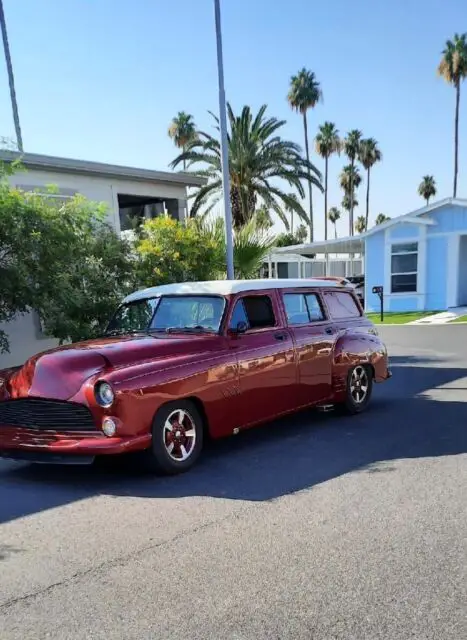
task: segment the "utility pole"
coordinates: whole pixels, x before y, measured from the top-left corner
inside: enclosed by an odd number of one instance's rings
[[[20,152],[23,152],[23,146],[16,95],[14,81],[14,77],[9,45],[5,18],[3,6],[3,0],[0,0],[0,19],[3,41],[5,57],[7,69],[9,84],[12,107],[14,123],[16,135],[17,147]]]
[[[219,116],[220,120],[221,148],[222,179],[224,204],[225,226],[227,274],[227,280],[234,280],[233,245],[233,240],[232,217],[230,197],[230,187],[229,164],[227,132],[226,104],[225,97],[223,63],[220,5],[218,0],[214,0],[215,19],[217,50],[218,78],[219,92]]]

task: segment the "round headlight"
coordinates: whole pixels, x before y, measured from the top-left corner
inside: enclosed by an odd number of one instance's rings
[[[110,384],[106,382],[101,382],[96,385],[95,390],[95,394],[96,400],[99,405],[103,407],[107,407],[111,406],[114,400],[115,396],[114,392]]]
[[[103,419],[102,428],[105,435],[109,437],[113,437],[115,435],[117,427],[115,421],[111,418],[107,417]]]

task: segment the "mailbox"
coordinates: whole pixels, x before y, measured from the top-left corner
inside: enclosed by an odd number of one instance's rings
[[[382,323],[384,320],[384,290],[383,286],[375,286],[373,287],[372,288],[372,293],[377,295],[379,297],[380,301],[380,318]]]

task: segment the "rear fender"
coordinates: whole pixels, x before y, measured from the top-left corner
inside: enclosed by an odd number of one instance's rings
[[[336,401],[342,401],[345,397],[345,393],[348,373],[351,368],[357,365],[367,365],[371,368],[375,382],[379,382],[386,379],[387,363],[387,352],[384,344],[377,335],[351,331],[347,331],[338,338],[334,346],[332,360],[332,381],[334,394]]]

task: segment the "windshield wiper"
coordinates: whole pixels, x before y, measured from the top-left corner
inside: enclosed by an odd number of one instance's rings
[[[146,334],[147,332],[146,330],[142,329],[127,330],[121,329],[116,329],[108,331],[107,331],[102,335],[106,337],[120,336],[127,335]]]
[[[197,325],[193,327],[169,327],[165,329],[165,332],[170,334],[171,333],[214,333],[216,332],[212,329],[207,328],[200,325]]]

